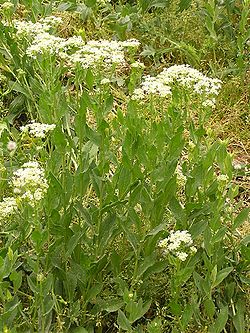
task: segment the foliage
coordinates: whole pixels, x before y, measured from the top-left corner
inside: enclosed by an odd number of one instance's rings
[[[198,66],[202,57],[191,44],[168,39],[148,48],[129,38],[137,36],[145,27],[145,18],[155,16],[159,11],[172,8],[169,1],[88,1],[63,2],[15,1],[1,7],[3,20],[0,24],[1,98],[3,109],[0,126],[0,171],[1,175],[0,228],[0,330],[4,332],[153,332],[195,332],[201,329],[213,333],[222,331],[243,333],[249,328],[246,291],[249,286],[249,236],[240,237],[239,229],[249,216],[249,209],[238,200],[239,188],[234,184],[235,176],[245,172],[244,167],[234,164],[225,140],[215,139],[208,126],[220,82],[188,67],[174,66],[168,71],[160,71],[163,54],[175,51],[177,64],[191,58],[191,65]],[[237,69],[243,76],[246,69],[247,14],[250,2],[241,2],[242,12],[237,11],[238,5],[231,2],[221,5],[214,1],[208,1],[195,14],[205,17],[206,40],[215,56],[231,29],[224,24],[235,19],[232,43]],[[99,35],[113,32],[118,40],[91,42],[83,29],[75,28],[76,40],[62,34],[64,14],[59,11],[78,11],[81,22],[89,22],[104,29]],[[181,1],[173,4],[180,14],[193,5],[191,1]],[[17,21],[25,11],[25,30],[19,30]],[[144,67],[138,60],[143,58],[152,76],[143,77]],[[170,43],[168,50],[160,50],[165,42]],[[148,61],[151,56],[158,67]],[[143,95],[143,99],[137,98],[139,90]],[[227,9],[227,18],[220,15]]]

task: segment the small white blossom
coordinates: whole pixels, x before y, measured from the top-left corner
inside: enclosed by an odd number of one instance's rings
[[[13,197],[7,197],[2,199],[4,200],[1,202],[0,203],[0,221],[12,215],[18,208],[16,201],[17,200]]]
[[[36,202],[40,201],[44,196],[47,191],[48,185],[45,175],[44,170],[40,167],[38,162],[31,161],[23,164],[21,168],[14,172],[12,182],[14,189],[14,193],[20,195],[21,199],[27,200],[33,207]]]
[[[50,124],[38,123],[34,122],[20,127],[20,128],[22,132],[27,133],[31,136],[38,138],[45,138],[47,133],[50,131],[55,130],[53,129],[57,126],[54,124]]]
[[[197,248],[195,246],[191,246],[190,249],[191,252],[196,253],[197,252]]]
[[[136,39],[131,39],[124,41],[120,42],[120,45],[123,47],[128,48],[132,47],[130,48],[137,48],[139,47],[141,43]]]
[[[182,261],[185,261],[188,256],[188,252],[196,252],[197,250],[193,245],[192,247],[193,242],[192,238],[190,234],[187,230],[183,230],[183,231],[178,230],[176,231],[171,231],[169,236],[163,240],[159,241],[158,245],[161,249],[163,252],[163,254],[171,253],[173,254]],[[184,248],[186,252],[182,251]]]
[[[42,32],[44,33],[37,34],[37,35],[34,39],[32,44],[27,48],[26,53],[29,57],[36,59],[39,54],[51,54],[51,55],[59,53],[59,52],[61,48],[61,44],[63,41],[63,39],[50,34],[47,32]]]
[[[43,18],[37,22],[35,23],[28,21],[13,20],[13,23],[16,30],[16,35],[19,39],[24,37],[29,38],[33,38],[38,35],[47,32],[51,30],[51,28],[56,26],[61,23],[62,23],[62,19],[54,16],[50,16],[50,17]]]
[[[203,99],[202,105],[205,106],[214,107],[215,103],[215,98],[219,93],[221,86],[221,81],[217,79],[208,78],[196,69],[192,68],[188,65],[175,65],[168,68],[164,68],[162,72],[155,77],[151,77],[150,75],[145,76],[143,82],[141,83],[140,90],[136,89],[133,94],[132,99],[142,99],[148,95],[151,94],[162,97],[171,97],[171,88],[174,86],[179,86],[183,89],[188,90],[190,94],[195,96],[198,95]]]
[[[16,142],[12,141],[9,141],[7,145],[7,149],[10,151],[14,151],[17,147],[17,146]]]
[[[186,252],[176,252],[176,255],[181,261],[185,261],[187,259],[188,255]]]

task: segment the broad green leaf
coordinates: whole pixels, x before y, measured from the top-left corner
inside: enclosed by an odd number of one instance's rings
[[[39,292],[39,286],[37,286],[37,282],[35,276],[31,274],[32,275],[27,276],[27,281],[30,288],[33,293],[36,294]]]
[[[112,270],[115,276],[118,276],[121,270],[121,257],[117,254],[115,250],[112,251],[111,260]]]
[[[138,279],[142,276],[144,272],[146,272],[148,268],[153,266],[154,265],[156,260],[156,257],[153,253],[152,255],[145,257],[143,261],[140,264],[137,271],[137,279]]]
[[[88,88],[91,89],[93,88],[94,80],[94,76],[91,70],[89,69],[88,69],[86,74],[86,78],[84,79],[86,79],[86,83]]]
[[[215,306],[213,301],[211,300],[213,299],[206,299],[203,304],[204,304],[204,306],[206,313],[209,317],[211,319],[213,319],[215,312]]]
[[[131,324],[135,322],[137,320],[144,316],[145,313],[149,310],[151,303],[151,301],[147,301],[144,305],[143,302],[144,301],[140,298],[138,302],[131,300],[128,303],[126,307],[126,311],[129,312],[129,320]]]
[[[129,320],[127,318],[123,312],[119,309],[118,311],[118,315],[117,322],[119,326],[119,328],[120,328],[126,331],[132,332],[132,327]]]
[[[153,265],[148,268],[145,272],[144,275],[144,279],[147,279],[150,275],[159,273],[163,271],[169,264],[169,261],[167,260],[164,260],[157,262]]]
[[[81,238],[83,234],[82,232],[80,232],[73,234],[73,235],[70,239],[67,245],[67,250],[65,256],[67,258],[71,255],[77,245],[78,245]]]
[[[233,230],[234,230],[242,225],[242,223],[243,223],[248,220],[249,216],[250,208],[244,208],[238,215],[235,219],[233,223]]]
[[[2,134],[5,130],[9,132],[7,124],[5,122],[1,122],[0,125],[0,138]]]
[[[223,269],[217,273],[216,279],[214,283],[212,284],[212,288],[214,288],[218,285],[232,272],[233,268],[234,267],[228,267],[224,269]]]
[[[235,328],[237,332],[238,333],[244,333],[246,332],[245,328],[246,328],[245,320],[245,316],[246,308],[245,304],[243,300],[238,300],[236,304],[236,313],[234,317],[233,318],[233,323]]]
[[[228,306],[223,306],[225,307],[221,308],[216,320],[214,324],[210,326],[209,331],[209,333],[221,333],[223,329],[224,329],[228,319]]]
[[[192,2],[192,0],[180,0],[178,5],[179,9],[178,12],[181,12],[189,8]]]
[[[10,275],[10,279],[13,283],[14,289],[15,294],[20,287],[21,287],[22,281],[22,271],[13,271]]]
[[[124,301],[120,299],[110,299],[112,300],[108,300],[102,303],[102,309],[108,312],[108,313],[112,312],[116,312],[117,311],[124,305]]]
[[[109,214],[100,224],[98,237],[99,249],[99,255],[101,255],[105,252],[109,242],[114,238],[115,232],[117,228],[117,219],[115,214]]]
[[[92,287],[88,292],[86,295],[86,301],[90,301],[94,299],[102,290],[103,289],[103,285],[102,283],[98,283]]]
[[[79,327],[75,329],[71,332],[74,333],[90,333],[83,327]]]
[[[184,309],[183,313],[181,317],[181,323],[184,330],[186,329],[192,317],[194,310],[193,312],[193,308],[191,304],[186,304],[185,308]]]

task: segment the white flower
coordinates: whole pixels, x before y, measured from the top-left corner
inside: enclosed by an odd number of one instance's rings
[[[45,138],[47,133],[50,131],[55,130],[53,129],[57,126],[55,124],[51,124],[37,123],[33,122],[24,126],[21,126],[20,129],[22,132],[27,133],[32,136],[38,138]]]
[[[145,97],[149,94],[151,94],[162,97],[167,97],[171,96],[171,87],[176,85],[181,87],[183,89],[188,90],[191,95],[198,95],[202,97],[203,101],[203,106],[207,106],[214,107],[215,103],[215,96],[217,96],[221,87],[221,81],[217,79],[208,78],[196,69],[192,68],[188,65],[175,65],[168,68],[164,68],[162,72],[157,75],[156,77],[152,77],[148,75],[144,77],[144,80],[141,84],[140,88],[141,90],[139,95],[136,89],[131,99],[137,99],[138,95],[138,99],[142,99],[142,93]]]
[[[171,230],[170,234],[168,238],[168,241],[171,243],[180,243],[178,244],[184,243],[188,245],[188,246],[192,244],[193,242],[192,238],[189,232],[186,230],[182,231],[178,230],[176,232],[172,231]]]
[[[37,34],[37,35],[34,39],[32,44],[27,48],[26,53],[26,54],[32,58],[36,59],[39,54],[49,54],[54,55],[52,54],[60,53],[59,52],[61,48],[61,44],[64,40],[62,38],[58,37],[52,35],[47,32],[42,32],[44,33]]]
[[[38,162],[34,161],[29,161],[31,162],[24,163],[21,168],[14,172],[13,176],[12,183],[14,187],[14,193],[19,194],[22,199],[26,199],[33,207],[36,202],[41,200],[44,196],[47,191],[48,185],[45,175],[44,170],[40,167]]]
[[[187,253],[183,252],[176,252],[176,255],[181,261],[185,261],[187,259],[188,255]]]
[[[163,248],[167,248],[168,242],[167,238],[164,239],[160,241],[159,240],[158,246],[159,244],[159,247]]]
[[[10,151],[14,151],[17,147],[17,146],[16,142],[12,141],[9,141],[7,145],[7,149]]]
[[[190,249],[191,252],[196,253],[197,252],[197,248],[195,246],[191,246]]]
[[[192,246],[193,242],[192,238],[190,234],[187,230],[183,230],[183,231],[178,230],[176,231],[171,231],[169,236],[163,240],[159,241],[158,245],[162,250],[164,255],[171,253],[181,260],[185,261],[188,255],[188,253],[193,252],[193,253],[197,251],[196,247]],[[183,249],[187,252],[182,251]]]
[[[34,23],[30,21],[25,21],[13,20],[14,27],[16,28],[16,36],[19,38],[27,37],[28,38],[33,38],[39,34],[41,34],[50,31],[51,28],[56,26],[61,23],[62,23],[62,19],[54,16],[50,16],[50,17],[43,18],[37,22],[35,23]]]
[[[17,200],[13,197],[7,197],[2,199],[4,200],[1,202],[0,203],[0,220],[1,220],[10,216],[18,209],[16,201]]]
[[[61,17],[51,16],[47,16],[49,17],[42,18],[38,21],[41,23],[47,25],[51,27],[54,27],[58,25],[63,23],[63,21]]]

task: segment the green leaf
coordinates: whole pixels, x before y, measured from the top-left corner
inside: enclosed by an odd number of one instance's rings
[[[132,327],[129,321],[123,312],[119,309],[118,311],[118,315],[117,322],[119,326],[119,328],[120,328],[126,331],[132,332]]]
[[[67,140],[65,138],[65,134],[63,132],[62,128],[59,127],[61,126],[57,126],[54,130],[52,135],[54,144],[55,144],[56,148],[62,150],[60,151],[64,151],[66,146],[67,146]]]
[[[30,288],[34,294],[37,294],[39,291],[39,289],[36,282],[35,283],[35,279],[34,275],[30,274],[32,275],[27,276],[27,281]]]
[[[204,307],[206,312],[210,319],[213,319],[215,312],[215,306],[213,301],[211,300],[213,299],[206,299],[204,302]]]
[[[118,276],[121,270],[121,257],[117,254],[115,250],[112,251],[111,260],[112,270],[115,276]]]
[[[214,288],[218,285],[232,272],[233,268],[234,267],[228,267],[224,269],[223,269],[217,273],[216,279],[214,283],[212,284],[212,288]]]
[[[98,249],[99,251],[99,255],[102,255],[106,250],[108,244],[113,237],[114,239],[116,228],[117,230],[116,215],[114,214],[109,214],[100,224],[99,232],[98,237],[99,248]]]
[[[113,106],[114,99],[112,95],[110,95],[106,98],[105,103],[105,107],[104,105],[105,109],[105,114],[106,114],[112,110]]]
[[[5,122],[1,122],[0,125],[0,136],[1,138],[2,134],[5,130],[9,132],[7,124]]]
[[[140,298],[138,302],[136,302],[132,300],[130,300],[126,307],[126,311],[129,312],[129,320],[131,324],[138,320],[139,319],[144,316],[145,313],[149,310],[151,303],[150,299],[149,301],[147,301],[144,305],[142,299]]]
[[[209,333],[221,333],[223,329],[224,329],[228,319],[228,306],[223,306],[225,307],[221,308],[220,313],[219,313],[217,318],[215,322],[209,329]]]
[[[147,326],[147,333],[162,333],[162,325],[161,318],[157,318],[159,317],[156,318],[148,323]]]
[[[88,333],[88,331],[83,327],[79,327],[75,329],[71,332],[74,333]]]
[[[144,259],[141,263],[138,268],[137,275],[137,279],[138,279],[142,276],[144,272],[146,272],[148,268],[153,266],[155,264],[156,258],[155,254],[154,253],[149,256],[145,257]]]
[[[71,255],[75,248],[79,243],[80,240],[83,235],[83,233],[81,232],[77,232],[79,233],[75,233],[70,239],[67,245],[67,250],[65,256],[65,258],[67,258]]]
[[[192,0],[180,0],[179,5],[178,3],[179,10],[178,8],[178,12],[181,12],[189,8],[192,2]]]
[[[186,329],[192,317],[194,310],[193,312],[193,308],[191,304],[186,304],[186,305],[181,318],[181,323],[184,330]]]
[[[97,283],[96,285],[91,288],[88,292],[86,296],[86,301],[90,301],[94,299],[102,290],[103,288],[103,284],[101,283]]]
[[[90,7],[94,7],[96,4],[96,0],[85,0],[85,2],[86,6]]]
[[[15,294],[20,287],[21,287],[22,281],[22,271],[16,272],[18,271],[13,271],[10,275],[10,279],[13,283],[14,289]]]
[[[89,69],[88,69],[86,74],[86,78],[84,79],[86,79],[86,83],[88,88],[91,89],[93,88],[94,80],[94,76],[91,70]]]
[[[244,301],[240,300],[238,300],[238,302],[236,304],[236,313],[234,317],[233,318],[233,323],[235,328],[237,332],[238,333],[242,333],[246,332],[245,329],[245,313],[246,309]]]
[[[248,220],[249,216],[250,208],[244,208],[238,215],[235,219],[233,223],[233,230],[235,230],[237,228],[243,223]]]
[[[103,310],[107,311],[108,313],[112,312],[116,312],[117,311],[124,305],[124,301],[120,299],[113,299],[106,301],[102,303],[102,306],[101,306]]]
[[[153,265],[148,268],[144,274],[144,279],[149,278],[147,277],[153,274],[156,274],[161,272],[169,265],[169,261],[167,260],[163,260],[158,262],[157,262]]]

